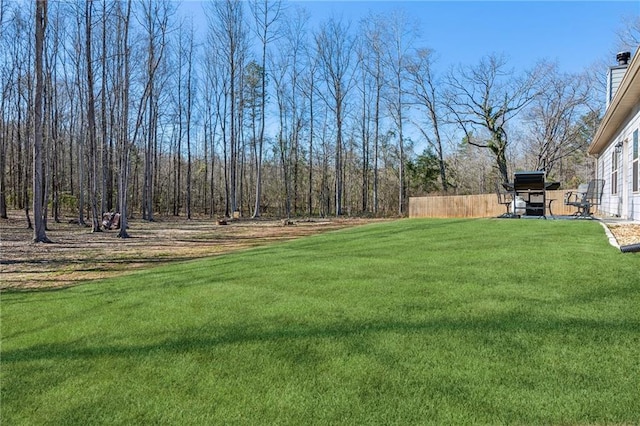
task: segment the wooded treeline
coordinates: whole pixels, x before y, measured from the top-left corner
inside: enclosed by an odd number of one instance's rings
[[[602,89],[587,75],[568,75],[544,60],[527,70],[513,70],[505,56],[490,54],[475,64],[465,64],[439,73],[432,50],[417,44],[419,23],[399,10],[387,16],[370,15],[359,24],[331,18],[313,27],[304,9],[285,2],[266,0],[222,0],[205,3],[206,28],[197,27],[193,20],[181,17],[178,3],[166,0],[58,2],[32,2],[0,0],[0,152],[0,215],[6,217],[7,208],[24,209],[28,218],[34,198],[41,199],[43,221],[74,215],[97,231],[102,212],[120,211],[125,219],[133,214],[152,221],[155,215],[255,216],[404,215],[409,196],[434,192],[467,194],[491,191],[515,169],[545,169],[550,177],[571,186],[589,177],[589,165],[584,152],[602,112]],[[35,129],[40,129],[42,182],[33,181]],[[37,49],[36,9],[45,9],[41,53]],[[41,54],[42,90],[37,93],[37,61]],[[39,119],[36,104],[40,98],[42,115]]]

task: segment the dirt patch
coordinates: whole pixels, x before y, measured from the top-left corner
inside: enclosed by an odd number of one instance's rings
[[[33,231],[26,228],[26,222],[22,212],[11,212],[9,220],[1,220],[0,290],[51,288],[64,287],[87,281],[123,275],[139,269],[166,263],[218,255],[234,251],[358,225],[373,221],[369,219],[329,219],[295,220],[283,225],[282,220],[228,220],[226,225],[218,225],[216,220],[208,219],[162,218],[153,222],[131,219],[129,229],[132,238],[118,239],[116,230],[94,233],[88,228],[75,224],[50,222],[47,235],[53,242],[49,244],[35,244],[31,242]]]

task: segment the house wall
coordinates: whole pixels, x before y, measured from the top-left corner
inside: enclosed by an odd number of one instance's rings
[[[634,190],[633,186],[634,138],[634,132],[638,131],[640,140],[640,101],[635,104],[633,112],[622,128],[609,143],[607,147],[598,158],[598,164],[597,177],[605,180],[602,201],[599,211],[602,215],[621,217],[627,219],[640,220],[640,162],[638,167],[638,190]],[[622,142],[622,149],[618,156],[617,182],[613,182],[613,168],[614,164],[613,157],[616,153],[616,145]]]

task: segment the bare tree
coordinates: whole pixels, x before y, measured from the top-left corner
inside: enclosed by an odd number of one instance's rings
[[[307,99],[308,109],[308,139],[308,165],[307,211],[309,216],[313,216],[313,210],[314,164],[315,147],[314,142],[315,131],[316,109],[316,98],[315,94],[317,89],[317,76],[319,59],[314,49],[306,49],[307,62],[308,68],[302,79],[302,92]]]
[[[122,3],[119,3],[118,10],[119,33],[118,40],[118,70],[117,70],[119,85],[118,96],[118,103],[122,110],[119,121],[118,154],[118,203],[120,215],[120,229],[118,235],[119,238],[128,238],[128,188],[130,168],[130,161],[131,143],[129,139],[129,99],[131,51],[129,43],[129,32],[132,0],[128,0],[126,4],[126,11],[121,10]]]
[[[44,199],[50,200],[54,222],[60,222],[60,215],[59,194],[62,181],[59,177],[61,168],[60,154],[63,150],[60,136],[61,120],[61,97],[58,93],[58,72],[59,66],[58,61],[61,42],[62,25],[61,6],[54,3],[53,15],[49,9],[48,16],[50,34],[45,62],[46,72],[45,82],[46,102],[46,129],[48,144],[48,159],[45,164],[46,187]],[[45,206],[45,216],[48,210]]]
[[[448,98],[448,107],[455,117],[456,121],[464,132],[466,142],[475,146],[488,149],[493,153],[500,178],[504,182],[508,182],[507,149],[509,145],[508,128],[509,121],[519,114],[537,96],[538,84],[542,70],[538,67],[519,75],[507,68],[507,59],[503,56],[493,54],[483,58],[474,66],[459,66],[455,72],[448,73],[448,83],[450,91]],[[481,132],[485,132],[487,136],[483,138]]]
[[[223,192],[222,199],[224,203],[224,216],[229,217],[231,213],[229,172],[229,118],[230,85],[228,76],[230,75],[228,58],[225,51],[224,34],[221,30],[220,22],[222,18],[215,7],[216,3],[210,3],[211,7],[206,10],[208,22],[207,47],[204,51],[205,55],[204,61],[205,67],[205,89],[208,112],[209,130],[209,141],[211,148],[212,168],[210,181],[211,195],[211,209],[215,211],[215,196],[214,191],[216,178],[215,165],[216,154],[215,153],[216,139],[220,139],[219,144],[221,148],[221,185]]]
[[[251,61],[246,65],[244,73],[243,86],[244,90],[243,105],[246,110],[245,118],[249,121],[250,143],[251,155],[253,159],[252,168],[257,180],[261,180],[261,175],[263,148],[258,135],[262,126],[261,121],[261,115],[262,103],[265,99],[262,95],[262,81],[266,71],[255,61]],[[259,199],[261,190],[256,186],[255,198]],[[260,215],[254,211],[253,217],[257,217]]]
[[[226,114],[227,87],[225,67],[221,52],[216,46],[219,41],[211,27],[216,24],[212,16],[208,16],[210,28],[208,35],[208,44],[211,48],[205,49],[203,62],[204,66],[204,77],[202,81],[203,88],[200,93],[204,93],[205,111],[205,136],[206,150],[211,160],[209,178],[209,202],[210,214],[212,218],[216,211],[216,182],[217,178],[216,161],[216,140],[220,132],[223,139],[225,138]],[[224,191],[225,208],[224,213],[227,217],[229,213],[228,194],[228,181],[225,167],[222,174],[223,184],[219,185]],[[220,163],[227,164],[225,155]],[[226,150],[226,144],[223,143],[223,150]]]
[[[375,93],[374,82],[371,76],[368,72],[368,55],[369,47],[366,43],[365,39],[359,39],[357,44],[358,66],[358,72],[359,78],[356,84],[356,89],[359,93],[360,97],[360,114],[359,125],[361,156],[360,160],[361,168],[361,179],[360,183],[361,195],[361,211],[366,212],[369,206],[370,172],[370,148],[372,136],[371,134],[373,99]]]
[[[224,159],[228,162],[228,189],[227,202],[233,213],[239,210],[239,175],[238,171],[240,138],[239,117],[241,116],[240,99],[242,93],[240,83],[244,66],[247,39],[242,2],[235,0],[213,1],[209,22],[210,28],[225,69],[228,73],[228,85],[225,95],[228,106],[224,119],[225,123],[221,123],[224,130],[225,147],[228,151],[229,157]]]
[[[73,54],[70,59],[74,66],[73,79],[72,83],[74,87],[72,98],[78,98],[72,101],[75,107],[71,114],[71,122],[75,125],[70,125],[71,141],[76,140],[76,155],[70,154],[70,163],[73,164],[77,160],[77,178],[76,180],[78,189],[77,194],[77,221],[80,226],[86,226],[85,218],[86,172],[86,139],[85,130],[82,123],[85,122],[84,112],[86,92],[84,84],[87,82],[83,77],[84,72],[83,67],[86,63],[86,58],[83,58],[82,9],[80,4],[75,5],[75,22],[73,46]]]
[[[34,9],[34,3],[30,1],[28,8],[14,7],[9,9],[10,14],[7,25],[2,28],[4,36],[0,39],[3,43],[2,48],[8,62],[3,62],[2,75],[3,87],[2,96],[6,96],[4,104],[3,117],[7,127],[4,133],[8,139],[8,157],[9,181],[8,187],[12,193],[12,206],[17,209],[24,209],[27,228],[34,229],[30,214],[31,203],[29,198],[33,189],[32,169],[34,152],[31,135],[34,129],[33,117],[34,85],[35,70],[34,57],[35,50],[34,43],[36,39],[33,22],[33,17],[37,15]]]
[[[327,91],[324,97],[325,101],[334,114],[336,131],[335,160],[335,212],[336,216],[342,215],[344,184],[343,151],[343,137],[346,101],[347,95],[353,83],[352,76],[352,51],[354,47],[354,41],[349,32],[349,25],[332,17],[321,26],[315,37],[316,45],[322,65],[321,72],[323,76]]]
[[[8,60],[5,47],[6,38],[5,21],[5,12],[7,8],[4,0],[0,0],[0,48],[2,52],[0,55],[2,65],[0,68],[0,74],[6,77],[0,83],[0,218],[8,219],[7,209],[6,186],[6,173],[8,142],[10,130],[9,121],[5,114],[7,101],[9,95],[12,79],[13,67],[9,68]]]
[[[284,208],[284,215],[288,218],[291,214],[291,155],[292,149],[290,136],[293,118],[290,109],[291,105],[290,100],[291,88],[287,76],[291,67],[291,58],[288,52],[283,49],[279,54],[271,56],[271,63],[270,67],[272,75],[276,98],[276,102],[278,110],[278,128],[276,150],[279,158],[282,175],[282,184]]]
[[[441,86],[435,76],[433,69],[433,52],[428,49],[419,49],[413,57],[408,67],[408,72],[411,85],[410,93],[413,100],[413,104],[419,108],[424,115],[424,119],[414,123],[436,155],[438,159],[442,189],[445,193],[449,191],[445,157],[445,148],[443,142],[442,132],[444,109],[441,102],[442,97]]]
[[[173,177],[173,202],[172,215],[179,216],[182,205],[182,151],[183,129],[183,121],[184,107],[182,98],[183,94],[183,71],[185,58],[184,47],[181,42],[182,40],[183,26],[181,24],[177,38],[178,46],[176,69],[178,70],[174,74],[176,78],[174,85],[175,89],[172,97],[176,112],[175,111],[177,125],[172,126],[173,132],[173,165],[172,169]]]
[[[461,143],[454,152],[448,156],[449,170],[449,179],[456,194],[464,195],[469,194],[477,194],[489,192],[493,192],[496,181],[496,173],[493,155],[489,150],[477,147],[467,143]]]
[[[43,179],[43,113],[44,83],[43,60],[44,55],[43,50],[47,17],[47,2],[43,1],[35,0],[35,24],[36,28],[35,37],[35,75],[36,81],[34,105],[34,124],[33,167],[33,201],[34,225],[33,242],[50,242],[46,234],[45,225],[43,214]]]
[[[85,4],[85,48],[87,88],[87,118],[89,146],[88,152],[89,156],[90,201],[92,228],[92,232],[101,232],[101,220],[98,209],[98,152],[96,130],[95,105],[92,47],[92,34],[91,29],[93,25],[92,18],[92,6],[93,0],[88,0]]]
[[[252,0],[251,5],[251,9],[255,22],[255,31],[261,45],[261,89],[260,116],[259,133],[256,140],[254,140],[256,155],[256,163],[255,204],[253,214],[254,218],[260,216],[260,209],[262,185],[262,162],[264,146],[266,113],[267,93],[266,63],[267,59],[267,49],[268,45],[279,37],[278,31],[272,31],[272,27],[277,23],[281,16],[282,8],[282,4],[280,0],[271,1],[267,0]]]
[[[189,32],[187,38],[187,68],[186,83],[187,87],[186,112],[186,132],[187,154],[187,170],[186,207],[187,219],[192,219],[192,149],[191,133],[194,99],[194,79],[193,70],[195,41],[194,40],[194,30],[193,23],[191,20]]]
[[[623,20],[622,25],[617,32],[619,50],[628,50],[632,52],[636,50],[640,44],[640,16],[636,15],[627,17]]]
[[[385,22],[386,58],[386,63],[390,76],[390,89],[388,99],[389,109],[397,131],[399,156],[398,173],[399,186],[398,213],[402,215],[405,209],[406,190],[405,185],[405,164],[406,158],[405,151],[404,128],[406,102],[404,98],[405,92],[405,79],[408,56],[412,48],[417,32],[417,23],[408,17],[404,12],[397,10],[391,14]]]
[[[169,21],[173,11],[173,5],[167,0],[146,0],[142,3],[143,9],[143,17],[141,23],[144,28],[147,43],[146,76],[146,84],[140,105],[136,130],[142,123],[142,117],[146,116],[146,130],[143,195],[142,206],[143,218],[150,221],[154,221],[154,199],[156,162],[158,134],[158,109],[160,90],[158,79],[158,70],[164,59],[168,43],[167,36],[169,29]]]
[[[374,110],[372,119],[374,128],[373,135],[373,212],[377,214],[379,207],[379,159],[381,131],[381,104],[383,96],[383,91],[385,87],[385,70],[383,62],[384,50],[385,50],[383,28],[382,22],[384,21],[384,16],[373,16],[364,21],[364,26],[363,30],[365,47],[369,54],[364,65],[368,73],[374,81],[374,89],[375,93],[373,97]]]
[[[301,175],[300,170],[301,142],[300,142],[305,120],[305,97],[301,95],[301,88],[303,84],[302,73],[306,66],[305,60],[307,56],[305,55],[306,27],[308,19],[305,13],[299,11],[296,15],[289,20],[289,24],[284,32],[286,36],[285,49],[290,58],[290,66],[288,70],[288,76],[289,96],[287,97],[288,109],[290,116],[290,126],[288,138],[289,151],[290,183],[289,193],[292,198],[292,210],[294,214],[298,214],[299,191]]]
[[[585,141],[578,137],[580,132],[579,121],[589,111],[586,107],[588,100],[588,88],[584,83],[584,78],[578,75],[564,74],[558,71],[557,65],[549,68],[544,77],[544,89],[534,101],[524,117],[528,123],[532,137],[532,142],[530,148],[535,156],[535,170],[545,170],[546,174],[550,175],[559,161],[577,152],[586,148]]]
[[[101,205],[101,214],[105,211],[112,211],[113,205],[113,139],[112,135],[113,129],[113,124],[109,129],[108,120],[108,99],[110,96],[108,82],[108,73],[110,64],[107,58],[115,56],[108,50],[110,47],[108,41],[109,29],[111,10],[107,8],[107,0],[102,0],[101,21],[102,25],[101,42],[101,56],[100,65],[101,69],[100,106],[100,120],[102,149],[101,150],[102,154]]]

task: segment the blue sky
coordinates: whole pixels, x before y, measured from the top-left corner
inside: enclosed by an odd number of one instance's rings
[[[623,24],[624,17],[640,16],[640,0],[612,1],[414,1],[345,0],[341,1],[308,0],[296,0],[288,3],[301,6],[309,12],[312,18],[311,25],[316,24],[333,15],[351,21],[354,27],[370,12],[383,13],[402,8],[410,16],[418,19],[421,36],[418,45],[435,49],[439,66],[443,68],[462,62],[475,63],[483,56],[492,53],[506,54],[512,66],[522,69],[529,67],[542,58],[557,61],[562,69],[568,72],[578,72],[595,62],[606,60],[608,65],[614,65],[617,46],[615,33]],[[186,1],[181,5],[186,14],[195,13],[197,20],[202,19],[201,4],[196,1]]]
[[[333,14],[350,19],[355,24],[370,11],[378,13],[400,8],[405,10],[408,15],[419,20],[421,33],[420,44],[435,50],[442,66],[468,61],[473,64],[483,56],[494,52],[506,54],[513,66],[526,67],[543,58],[558,62],[563,70],[571,72],[578,71],[600,59],[615,64],[616,38],[615,31],[622,26],[624,17],[640,16],[640,0],[630,1],[340,1],[302,1],[295,2],[310,11],[315,20]]]

